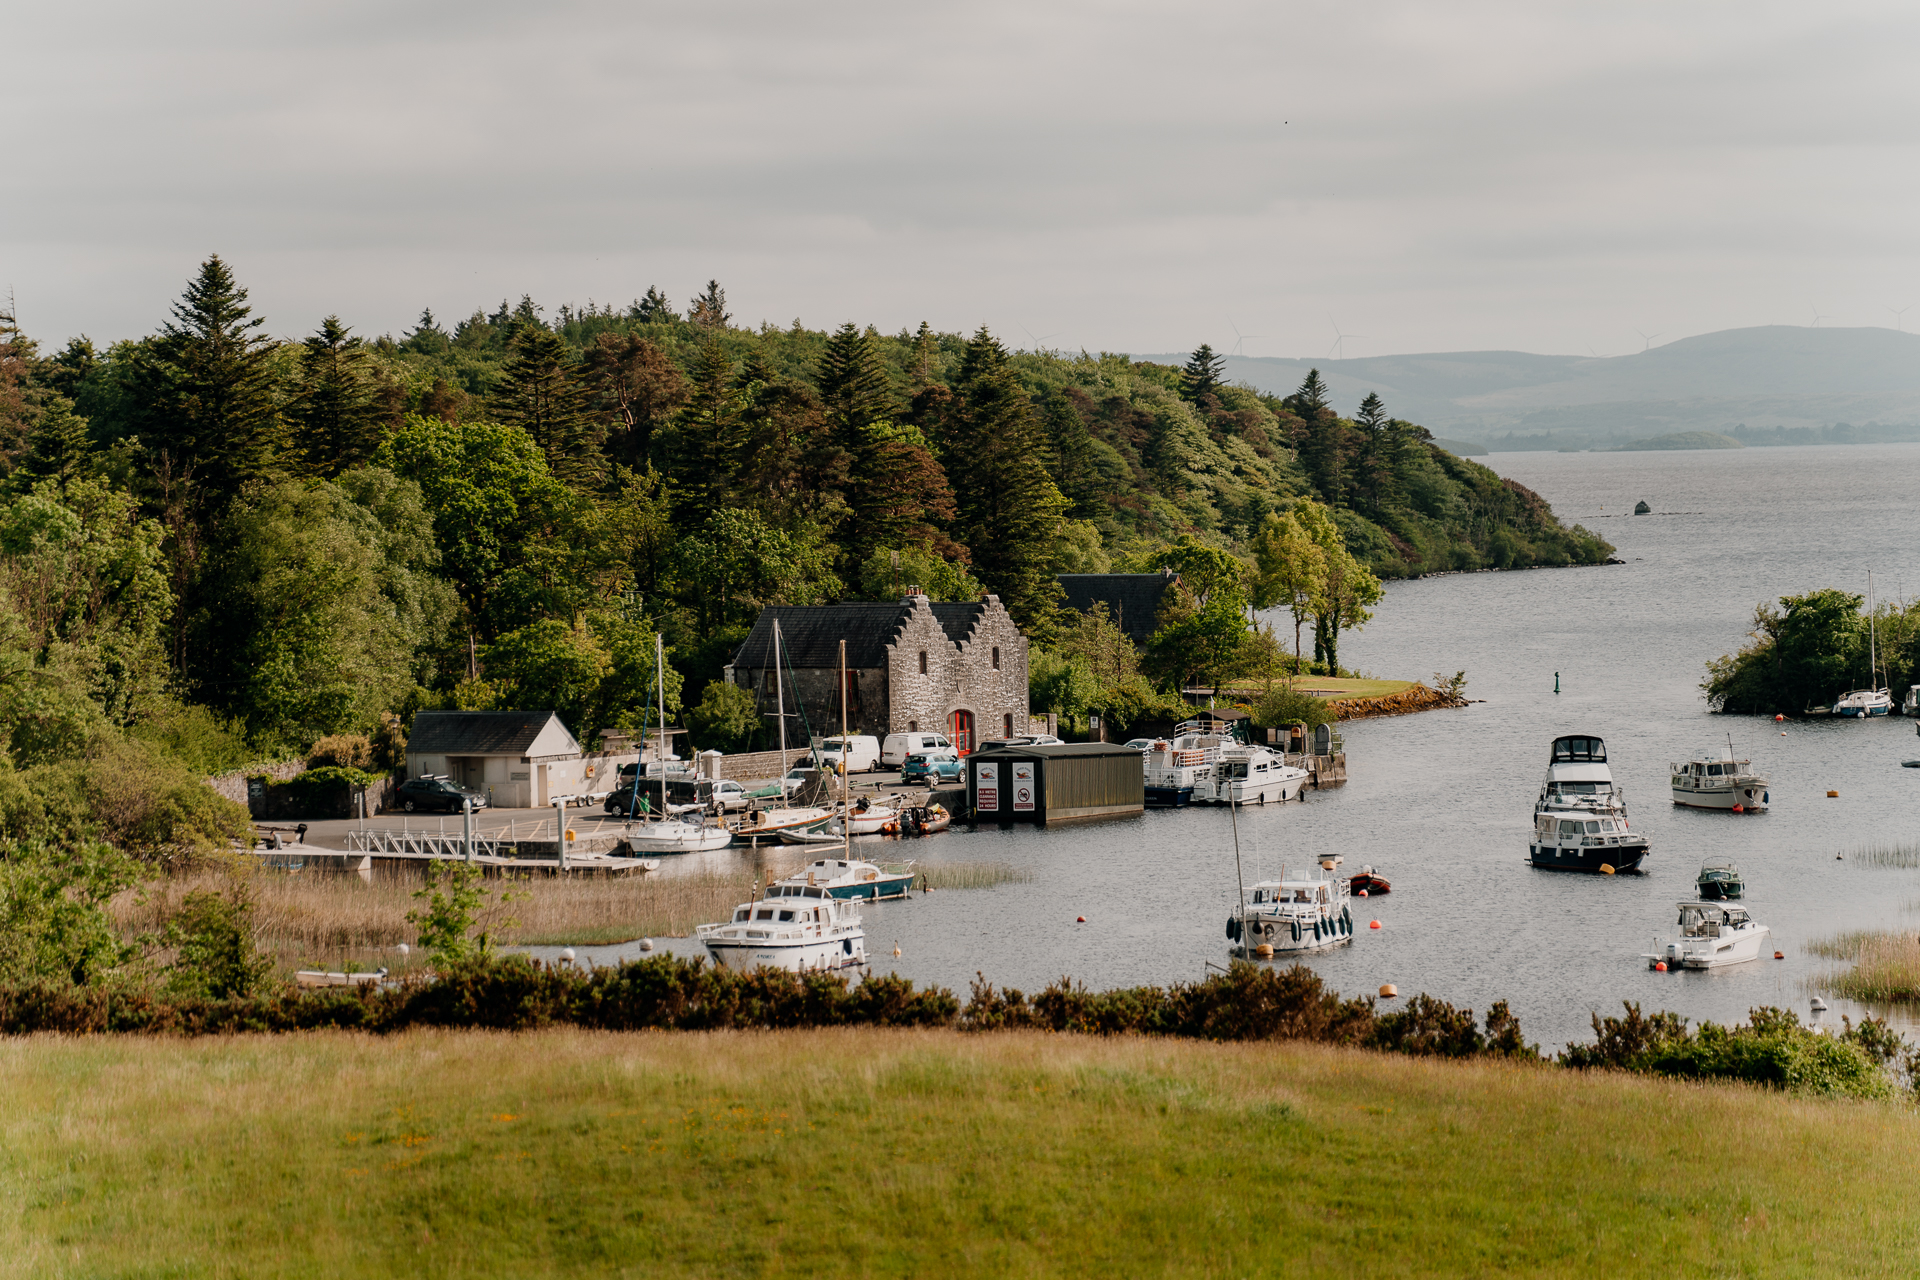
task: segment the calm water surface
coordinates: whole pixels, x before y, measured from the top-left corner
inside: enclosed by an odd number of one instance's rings
[[[1810,978],[1828,967],[1805,944],[1843,929],[1912,926],[1920,900],[1920,874],[1834,856],[1867,844],[1913,841],[1920,772],[1899,767],[1920,752],[1912,721],[1773,723],[1708,715],[1698,689],[1706,660],[1739,647],[1758,601],[1829,584],[1863,592],[1868,567],[1882,595],[1920,589],[1920,519],[1904,495],[1920,491],[1920,445],[1667,453],[1494,455],[1485,461],[1615,544],[1623,565],[1453,576],[1390,585],[1372,623],[1341,641],[1345,665],[1396,679],[1466,670],[1474,707],[1345,726],[1351,783],[1298,804],[1241,811],[1238,830],[1249,881],[1328,852],[1373,865],[1393,882],[1393,893],[1355,906],[1384,927],[1308,961],[1343,993],[1367,993],[1386,981],[1477,1009],[1506,998],[1543,1048],[1590,1037],[1590,1011],[1616,1012],[1624,998],[1698,1018],[1737,1019],[1760,1003],[1806,1008]],[[1034,881],[869,907],[869,953],[906,977],[964,990],[978,971],[997,984],[1032,990],[1064,974],[1096,987],[1196,979],[1227,958],[1224,924],[1236,890],[1229,812],[1192,808],[1081,828],[955,831],[910,849],[924,861],[1000,859],[1033,869]],[[1550,738],[1572,730],[1601,734],[1651,852],[1644,876],[1599,877],[1535,871],[1523,859]],[[1667,930],[1703,859],[1734,856],[1747,874],[1747,903],[1787,955],[1712,974],[1652,974],[1638,955]],[[1728,736],[1771,780],[1772,812],[1738,817],[1673,808],[1666,769]],[[1626,516],[1644,498],[1658,514]],[[632,950],[596,949],[603,961]]]

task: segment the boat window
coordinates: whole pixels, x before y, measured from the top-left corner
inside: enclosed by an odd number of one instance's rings
[[[1707,767],[1707,772],[1709,776],[1721,776],[1722,768],[1719,764],[1712,764]]]
[[[778,918],[780,922],[792,922],[794,919],[794,912],[790,910],[779,911]]]
[[[733,919],[737,922],[743,922],[748,920],[751,912],[746,908],[741,908],[735,911]]]
[[[770,909],[761,909],[755,913],[755,919],[761,921],[771,921],[774,917],[774,911]]]
[[[1585,822],[1584,827],[1586,834],[1598,834],[1600,831],[1600,826],[1597,820]]]
[[[1601,820],[1601,827],[1603,831],[1612,832],[1616,830],[1615,824],[1613,820]]]

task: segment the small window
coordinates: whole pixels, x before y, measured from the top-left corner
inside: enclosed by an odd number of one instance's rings
[[[779,913],[779,920],[782,922],[792,922],[794,919],[794,912],[790,910],[784,910]]]
[[[1010,738],[1014,736],[1014,719],[1013,714],[1009,713],[1004,716],[1004,736]],[[996,669],[998,665],[997,658],[998,651],[996,648],[995,652],[996,658],[995,663]]]
[[[918,731],[917,721],[913,721],[909,720],[908,732],[913,733],[917,733]]]
[[[923,675],[928,674],[928,659],[926,650],[920,650],[918,656],[919,673]]]
[[[1000,658],[1000,650],[998,646],[991,648],[991,661],[992,669],[999,670],[1001,665]]]

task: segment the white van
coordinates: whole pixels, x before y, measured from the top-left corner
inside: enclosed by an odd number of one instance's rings
[[[845,771],[854,773],[867,772],[877,769],[880,759],[880,744],[878,738],[870,735],[852,735],[844,737],[825,738],[820,747],[821,768],[836,771],[841,767],[842,757],[845,756]]]
[[[951,743],[943,734],[929,732],[890,733],[886,738],[880,752],[879,760],[882,765],[897,768],[903,765],[908,756],[929,749],[951,749]]]

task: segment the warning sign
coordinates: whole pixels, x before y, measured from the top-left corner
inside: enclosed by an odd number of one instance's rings
[[[976,764],[976,789],[975,808],[981,811],[996,811],[1001,807],[998,791],[998,772],[997,765],[993,763]]]
[[[1012,767],[1012,779],[1013,807],[1015,811],[1033,812],[1035,804],[1034,766],[1032,762],[1015,762]]]

